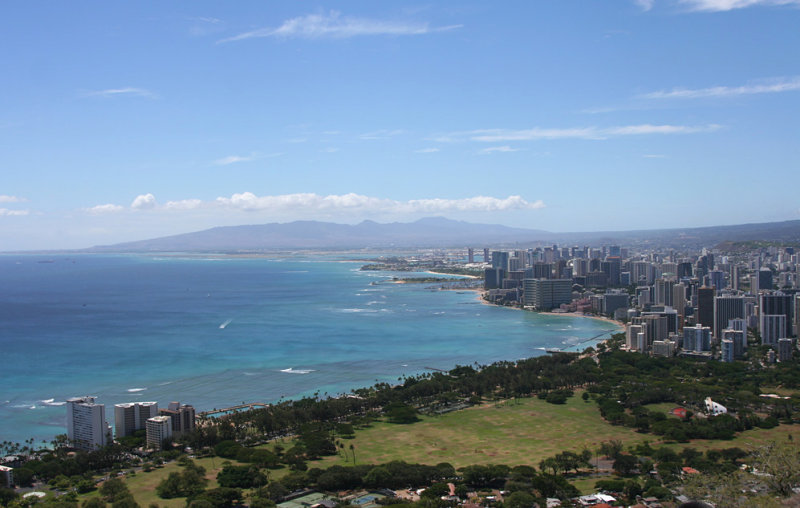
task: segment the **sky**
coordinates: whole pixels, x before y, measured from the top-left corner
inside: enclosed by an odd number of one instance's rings
[[[0,25],[0,251],[81,248],[195,231],[217,226],[313,220],[353,224],[365,220],[406,222],[432,216],[561,232],[687,227],[800,219],[800,0],[406,1],[269,2],[265,1],[197,2],[3,2]]]

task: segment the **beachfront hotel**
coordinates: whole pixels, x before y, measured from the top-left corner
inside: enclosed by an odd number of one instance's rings
[[[95,397],[91,396],[72,398],[67,400],[67,435],[72,446],[79,449],[92,450],[100,448],[111,443],[111,429],[105,418],[105,405],[95,403]]]

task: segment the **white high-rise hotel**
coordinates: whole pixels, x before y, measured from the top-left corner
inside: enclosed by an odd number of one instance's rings
[[[87,396],[67,399],[67,435],[69,440],[75,448],[91,450],[105,446],[111,442],[111,429],[105,418],[105,405],[95,403],[95,397]]]

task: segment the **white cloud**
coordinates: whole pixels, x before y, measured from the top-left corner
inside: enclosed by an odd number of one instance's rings
[[[366,133],[359,135],[359,139],[366,140],[380,140],[387,139],[403,134],[404,130],[398,129],[391,130],[385,129],[375,131]]]
[[[191,210],[203,207],[204,203],[198,199],[187,199],[183,200],[173,201],[168,201],[164,206],[165,209],[170,210]]]
[[[439,213],[457,211],[498,211],[528,209],[539,209],[545,206],[541,200],[530,202],[518,196],[510,196],[506,198],[498,198],[482,196],[460,199],[423,199],[403,201],[372,197],[352,193],[341,195],[322,196],[314,193],[304,193],[270,196],[258,196],[250,192],[237,193],[229,197],[217,197],[216,204],[221,207],[252,212],[259,211],[280,212],[293,211],[334,213],[339,212],[384,213]]]
[[[152,209],[156,208],[157,204],[156,199],[153,194],[149,193],[148,194],[140,195],[135,198],[131,204],[131,208],[137,210],[141,210]]]
[[[416,153],[435,153],[440,151],[440,149],[438,148],[422,148],[424,149],[420,149],[413,151]]]
[[[778,6],[791,5],[800,6],[800,0],[680,0],[680,3],[687,5],[691,10],[698,11],[705,11],[714,12],[725,11],[756,6]]]
[[[640,124],[627,126],[604,127],[552,128],[536,128],[516,130],[510,129],[484,129],[446,134],[435,139],[441,142],[447,141],[451,142],[462,141],[495,142],[549,140],[562,139],[585,139],[600,140],[612,137],[657,134],[686,134],[710,132],[720,129],[720,125],[712,124],[697,126]],[[514,149],[497,147],[501,151],[510,151]]]
[[[25,198],[16,196],[8,195],[0,195],[0,203],[18,203],[25,202],[28,200]]]
[[[641,156],[644,158],[666,158],[666,155],[662,154],[645,154]]]
[[[767,83],[755,84],[734,87],[720,86],[697,89],[678,88],[666,91],[658,91],[649,93],[641,96],[650,99],[686,99],[716,97],[731,97],[747,95],[788,92],[800,90],[800,77],[793,77],[795,78],[776,80]]]
[[[438,27],[430,27],[428,23],[417,23],[377,20],[373,19],[342,16],[337,11],[332,11],[328,14],[312,14],[286,20],[278,28],[263,28],[243,33],[218,41],[222,43],[254,38],[272,37],[279,38],[296,38],[315,39],[326,38],[339,39],[360,36],[390,35],[394,36],[407,35],[418,35],[451,30],[462,27],[457,25]]]
[[[113,213],[117,213],[123,211],[125,208],[122,206],[114,204],[103,204],[101,205],[97,205],[93,207],[86,209],[87,212],[94,215],[99,215]]]
[[[634,3],[644,11],[648,11],[651,10],[655,2],[655,0],[634,0]]]
[[[30,212],[27,210],[13,210],[4,208],[0,208],[0,216],[24,216],[29,215]]]
[[[214,161],[214,164],[219,165],[228,165],[240,162],[244,162],[251,161],[256,157],[252,156],[244,156],[233,155],[221,158]]]
[[[340,149],[336,147],[328,147],[324,149],[323,152],[328,153],[335,153],[340,151]]]
[[[511,147],[507,145],[502,146],[496,146],[483,149],[478,152],[481,154],[501,153],[514,152],[519,151],[519,149]]]
[[[99,96],[103,97],[126,96],[133,96],[149,98],[157,98],[156,94],[146,89],[133,87],[124,87],[126,88],[111,89],[92,91],[85,94],[87,96]]]

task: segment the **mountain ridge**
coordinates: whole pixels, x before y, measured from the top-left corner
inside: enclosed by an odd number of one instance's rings
[[[406,223],[401,222],[383,223],[368,220],[352,225],[308,220],[288,222],[232,226],[220,226],[199,231],[144,240],[97,246],[82,250],[91,252],[238,251],[264,251],[286,249],[330,249],[435,247],[521,245],[548,242],[578,244],[597,242],[635,244],[643,243],[655,246],[713,246],[722,242],[751,241],[767,241],[800,242],[800,220],[765,223],[643,230],[561,233],[536,229],[518,228],[495,224],[472,223],[439,217],[429,217]]]

